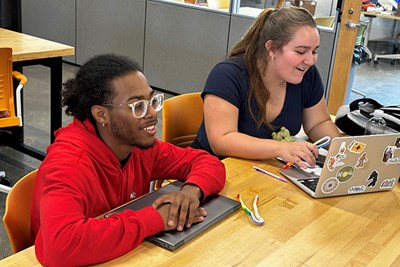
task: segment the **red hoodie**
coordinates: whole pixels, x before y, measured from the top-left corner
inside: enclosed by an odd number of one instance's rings
[[[163,230],[164,226],[162,218],[154,208],[148,207],[138,211],[125,211],[120,214],[100,219],[94,218],[148,192],[151,180],[162,179],[179,179],[198,186],[202,190],[204,197],[220,192],[225,184],[225,166],[216,158],[201,150],[182,149],[156,139],[153,147],[146,149],[134,148],[127,162],[123,168],[113,152],[96,134],[94,127],[88,120],[83,123],[75,119],[70,125],[57,131],[55,143],[49,146],[46,157],[38,171],[33,195],[32,218],[32,229],[35,245],[36,256],[42,264],[52,266],[72,266],[93,264],[110,260],[120,256],[134,249],[147,237]]]

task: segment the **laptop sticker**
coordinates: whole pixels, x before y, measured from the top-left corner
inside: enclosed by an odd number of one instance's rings
[[[398,148],[400,148],[400,138],[397,138],[395,142],[395,146]]]
[[[357,193],[361,193],[365,192],[366,188],[366,186],[364,185],[356,185],[354,186],[353,186],[348,189],[348,193],[351,194]]]
[[[345,182],[352,178],[354,173],[354,169],[353,167],[348,165],[343,167],[338,171],[336,176],[340,183],[341,182]]]
[[[365,164],[365,162],[369,161],[368,160],[367,155],[368,154],[364,152],[357,160],[357,161],[354,167],[358,169],[364,168]]]
[[[339,157],[335,156],[336,157],[331,157],[328,159],[328,163],[327,164],[328,170],[333,171],[336,167],[341,166],[342,166],[345,164],[339,160],[341,160]]]
[[[400,138],[397,138],[395,143],[393,144],[396,146],[399,148],[400,148]]]
[[[336,155],[336,159],[339,160],[346,158],[347,155],[345,154],[346,152],[346,142],[342,142],[340,146],[338,154]]]
[[[321,191],[326,194],[330,194],[336,190],[338,188],[339,184],[339,180],[335,177],[331,177],[325,181],[324,182],[321,188]]]
[[[383,180],[380,186],[381,189],[389,189],[393,187],[396,181],[396,178],[390,178],[392,179],[387,179]]]
[[[349,151],[355,153],[360,153],[365,149],[366,145],[366,144],[356,141],[353,140],[349,146]]]
[[[400,157],[395,157],[395,153],[398,148],[395,146],[387,146],[384,151],[383,154],[382,161],[386,163],[387,165],[392,164],[399,164],[400,162]]]
[[[375,170],[373,170],[370,174],[368,178],[366,180],[370,183],[368,183],[367,187],[375,187],[377,181],[379,176],[379,173]]]

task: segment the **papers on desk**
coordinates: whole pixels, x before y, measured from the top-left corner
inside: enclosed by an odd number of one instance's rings
[[[396,0],[379,0],[378,3],[388,11],[390,10],[391,11],[393,6],[396,10],[397,8],[397,4]]]
[[[381,7],[368,7],[366,11],[368,12],[372,12],[378,14],[386,15],[390,15],[394,12],[390,11],[386,11]]]
[[[373,12],[381,14],[391,15],[393,12],[393,8],[396,9],[398,8],[398,4],[397,4],[396,0],[378,0],[379,6],[375,6],[367,7],[367,12]]]

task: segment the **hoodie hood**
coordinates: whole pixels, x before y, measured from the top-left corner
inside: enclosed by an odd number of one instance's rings
[[[47,150],[48,154],[58,151],[59,147],[65,150],[66,147],[70,147],[74,150],[78,149],[82,152],[86,152],[87,155],[92,158],[99,162],[103,162],[105,166],[113,166],[120,169],[120,163],[115,155],[111,149],[97,136],[95,128],[91,122],[87,119],[83,122],[75,118],[74,118],[72,123],[71,123],[65,127],[61,128],[55,132],[55,140],[54,144],[50,145]]]

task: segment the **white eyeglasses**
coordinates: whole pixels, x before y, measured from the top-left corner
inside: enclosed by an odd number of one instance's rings
[[[110,103],[103,104],[103,106],[114,107],[118,108],[125,107],[127,106],[131,108],[133,116],[136,118],[143,118],[146,114],[148,110],[149,105],[150,106],[157,112],[158,112],[162,109],[164,101],[164,94],[156,94],[149,100],[140,100],[136,102],[129,104],[108,104]]]

